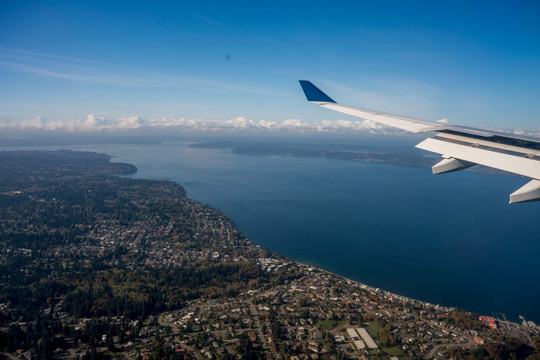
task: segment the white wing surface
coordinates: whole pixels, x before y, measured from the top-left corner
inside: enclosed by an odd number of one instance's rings
[[[308,101],[318,104],[322,107],[387,125],[415,133],[432,132],[437,133],[419,143],[416,147],[442,155],[443,160],[431,168],[434,174],[438,174],[465,169],[478,164],[517,174],[531,179],[528,183],[510,195],[510,203],[514,203],[540,200],[540,139],[481,129],[438,123],[428,122],[406,117],[388,114],[376,111],[340,105],[310,82],[305,80],[299,80]]]

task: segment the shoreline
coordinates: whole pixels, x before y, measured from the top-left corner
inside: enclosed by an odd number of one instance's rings
[[[34,339],[28,344],[17,341],[9,344],[8,353],[41,351],[35,344],[47,334],[31,332],[36,320],[51,318],[65,330],[54,338],[64,341],[61,347],[51,345],[59,355],[66,349],[91,349],[98,353],[113,352],[141,356],[149,354],[155,344],[165,345],[172,351],[193,353],[198,359],[212,351],[239,354],[238,342],[249,341],[257,353],[269,358],[301,353],[328,354],[323,360],[345,353],[349,359],[381,354],[431,358],[436,352],[448,354],[456,348],[465,353],[474,346],[497,342],[496,333],[510,336],[531,348],[531,337],[539,330],[512,323],[494,323],[492,330],[475,314],[402,296],[352,280],[321,268],[296,261],[276,251],[266,250],[244,235],[226,213],[188,197],[180,182],[167,180],[128,179],[113,175],[127,163],[117,164],[94,152],[39,152],[33,154],[3,154],[4,166],[12,171],[4,174],[0,195],[5,197],[6,231],[7,236],[2,260],[26,258],[26,262],[12,264],[13,273],[40,274],[47,277],[47,305],[42,301],[23,302],[8,286],[21,286],[29,291],[32,299],[38,299],[39,289],[32,285],[43,279],[22,277],[5,283],[14,300],[0,304],[0,309],[9,328],[18,328],[17,337]],[[355,350],[346,336],[347,329],[364,327],[374,339],[375,348]],[[94,332],[93,321],[101,321],[102,329],[94,342],[84,337],[80,343],[72,341],[78,331]],[[50,238],[39,239],[32,236],[42,223]],[[20,216],[20,207],[27,209],[28,216]],[[83,214],[73,209],[87,209]],[[79,273],[87,274],[82,282]],[[19,201],[9,201],[13,195]]]
[[[399,292],[395,292],[395,293],[389,290],[381,290],[383,291],[407,298],[413,299],[417,301],[423,302],[444,307],[444,305],[440,305],[436,302],[432,302],[416,299],[418,298],[403,296],[405,295],[400,295]],[[527,317],[528,312],[524,312],[521,310],[517,310],[514,314],[510,315],[513,320],[517,322],[519,317],[519,315],[521,315],[525,314],[525,317]],[[94,151],[103,152],[106,150],[104,149],[94,148],[92,149],[86,149],[83,151]],[[365,284],[358,281],[359,283],[374,289],[377,289],[378,287],[371,285]],[[119,158],[123,156],[121,155],[116,154],[114,159],[112,160],[115,161],[120,161]],[[128,175],[123,175],[129,178],[133,178],[133,179],[137,178],[135,175],[134,177],[132,173]],[[174,179],[170,180],[173,181],[183,187],[184,187],[180,182]],[[474,311],[478,312],[479,313],[483,310],[480,310],[482,309],[477,307]],[[495,311],[497,314],[501,311],[505,312],[504,308],[503,310],[496,309]],[[131,163],[132,161],[124,159],[123,162],[127,162]],[[342,276],[344,275],[341,275],[337,272],[335,272],[336,275]],[[453,307],[462,308],[462,306],[451,306]],[[210,203],[207,201],[201,201],[204,203]],[[487,313],[493,313],[492,311],[488,311]],[[322,270],[327,271],[329,271],[322,268],[321,267]],[[357,280],[350,279],[348,280],[355,281]],[[225,215],[228,215],[224,210]],[[258,245],[258,242],[254,244]],[[110,150],[112,149],[107,149]],[[110,156],[112,155],[107,155]],[[147,179],[149,178],[144,178]]]
[[[331,275],[340,277],[350,284],[354,284],[364,290],[377,294],[382,293],[388,296],[410,303],[415,303],[420,304],[424,306],[442,310],[448,312],[453,310],[458,307],[449,307],[413,298],[408,297],[394,293],[390,291],[371,286],[352,279],[346,277],[337,273],[326,270],[322,268],[297,261],[292,259],[295,263],[301,266],[308,268],[313,268]]]

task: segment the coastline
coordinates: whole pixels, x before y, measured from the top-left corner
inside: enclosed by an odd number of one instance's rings
[[[446,312],[449,312],[456,309],[456,307],[449,307],[437,304],[432,303],[425,301],[404,296],[382,289],[368,285],[352,279],[348,278],[337,273],[331,272],[319,267],[300,262],[293,259],[295,263],[308,269],[311,268],[324,272],[333,276],[337,276],[343,279],[350,284],[360,287],[362,289],[374,294],[382,294],[388,297],[398,299],[398,300],[412,304],[420,304],[425,307],[431,307],[429,308],[439,309]]]
[[[222,210],[259,244],[295,259],[300,253],[301,259],[360,282],[435,304],[441,304],[482,312],[486,303],[490,314],[510,311],[509,317],[518,322],[518,315],[530,316],[538,323],[538,317],[527,310],[539,292],[532,289],[521,293],[520,288],[530,282],[529,277],[512,280],[523,272],[534,251],[528,251],[524,258],[519,248],[538,248],[528,244],[530,219],[528,204],[510,208],[493,195],[519,184],[514,177],[500,177],[485,179],[469,173],[434,178],[415,167],[398,167],[366,163],[368,167],[333,160],[286,157],[262,157],[230,154],[226,151],[203,150],[195,152],[187,150],[189,142],[136,147],[130,145],[84,146],[79,150],[103,152],[117,156],[112,160],[136,164],[140,171],[126,178],[168,179],[184,185],[191,197]],[[402,211],[400,203],[412,205],[415,211],[426,209],[426,213],[418,212],[430,223],[421,223],[419,229],[412,229],[411,241],[388,242],[389,256],[381,255],[384,248],[370,241],[356,240],[352,231],[340,231],[355,223],[363,225],[359,230],[364,238],[385,239],[404,235],[396,231],[419,220]],[[486,234],[478,233],[477,227],[506,216],[510,209],[510,219],[520,226],[523,237],[510,249],[505,243],[506,231],[488,230]],[[497,249],[505,249],[504,261],[510,257],[513,271],[504,271],[499,280],[511,285],[505,289],[507,294],[521,294],[511,297],[491,289],[497,286],[492,279],[479,276],[484,269],[490,269],[501,260]],[[480,255],[493,261],[475,261],[476,265],[470,264],[471,259],[465,259],[465,267],[472,276],[462,272],[447,271],[456,262],[456,251]],[[305,211],[319,223],[333,224],[338,233],[329,234],[316,226],[314,232],[301,222],[311,218],[297,218],[294,212]],[[388,212],[393,219],[392,224],[385,224],[381,235],[370,230],[376,218],[369,215],[372,209],[374,213]],[[315,182],[319,179],[339,184],[340,188],[370,186],[373,191],[336,192]],[[271,222],[284,229],[273,236],[261,235],[257,228],[267,228],[263,219],[271,215]],[[399,175],[422,185],[402,187],[396,191],[389,178]],[[468,202],[460,215],[455,213],[454,206],[473,193],[476,198],[479,192],[487,193],[472,203]],[[430,210],[437,201],[448,203],[441,215],[434,219]],[[489,215],[475,214],[473,224],[468,214],[480,206],[490,206]],[[342,181],[334,177],[322,179],[320,170],[335,172],[340,179],[353,175],[352,181]],[[401,251],[392,251],[406,243],[423,249],[419,256],[405,248]],[[284,194],[280,187],[267,188],[284,179],[293,190]],[[384,206],[379,205],[381,197],[372,195],[389,190],[388,197],[398,196],[398,201],[384,199]],[[321,239],[330,235],[349,242],[338,242],[339,249]],[[432,241],[424,241],[432,236],[434,229],[456,235],[441,237]],[[361,214],[368,209],[362,220],[348,218],[346,222],[339,219],[352,212]],[[405,266],[413,270],[393,274],[383,268]],[[354,264],[359,255],[363,260],[359,271],[339,263]],[[382,265],[383,275],[378,275],[368,269],[378,263]],[[445,256],[439,264],[423,260],[437,257],[443,250]],[[312,248],[331,246],[327,257]],[[279,209],[285,209],[285,214],[296,224],[284,223]],[[450,186],[455,194],[450,198],[440,192]],[[423,202],[415,193],[425,198],[424,191],[436,197]],[[375,175],[376,183],[361,178],[382,172],[383,176]],[[284,201],[273,206],[267,194]],[[242,178],[219,168],[229,169],[245,174]],[[330,218],[325,209],[328,205],[337,216]],[[438,285],[438,276],[448,279],[442,287]],[[477,239],[464,239],[470,231]],[[158,166],[153,163],[156,154],[160,154]],[[262,190],[251,188],[260,182]],[[309,174],[307,178],[299,174],[300,170]],[[467,297],[459,295],[461,291],[470,293]],[[284,230],[295,235],[284,237]],[[489,245],[487,249],[482,246],[489,238]],[[457,223],[463,231],[454,231]],[[419,286],[414,284],[418,272]],[[451,224],[445,218],[453,215]],[[349,248],[345,252],[341,250],[345,245]],[[406,259],[414,259],[418,266]],[[324,198],[330,192],[333,198]],[[355,201],[354,207],[349,207],[351,201]],[[462,186],[464,180],[471,183]],[[498,187],[486,190],[494,184]],[[245,226],[254,219],[253,225]],[[303,186],[308,180],[309,187]]]
[[[86,345],[73,342],[73,331],[95,331],[94,322],[99,320],[106,333],[91,344],[93,351],[120,353],[130,357],[150,354],[157,345],[198,357],[213,353],[243,354],[238,342],[248,341],[256,353],[270,358],[299,353],[339,355],[357,358],[362,354],[378,356],[381,352],[388,355],[432,357],[436,352],[449,353],[453,347],[466,351],[477,344],[496,340],[497,333],[515,337],[529,347],[534,329],[506,322],[504,327],[488,328],[473,314],[405,297],[357,282],[315,266],[304,264],[263,248],[247,238],[225,213],[187,197],[185,189],[178,181],[131,179],[112,175],[125,165],[113,163],[95,153],[67,152],[36,153],[12,153],[0,158],[14,170],[3,174],[1,196],[18,201],[3,201],[7,222],[4,230],[9,234],[1,259],[20,261],[8,266],[16,274],[47,274],[47,306],[41,301],[22,303],[10,289],[10,285],[26,287],[25,283],[4,282],[11,300],[0,305],[4,320],[20,337],[37,336],[36,343],[46,335],[31,332],[35,319],[51,318],[65,330],[53,337],[65,344],[50,350],[60,357],[63,349]],[[355,350],[344,334],[355,328],[367,329],[375,348]],[[50,351],[29,344],[22,347],[21,352]],[[51,238],[35,239],[34,232],[42,228]],[[9,344],[8,354],[17,353],[21,341]],[[47,227],[36,227],[26,219],[46,223]],[[31,212],[23,218],[18,210],[21,206]],[[31,241],[23,248],[18,239]],[[119,331],[131,337],[114,336]],[[83,213],[74,209],[90,209]],[[65,157],[59,163],[57,155]],[[82,281],[79,272],[86,274]],[[18,161],[23,154],[26,161]]]

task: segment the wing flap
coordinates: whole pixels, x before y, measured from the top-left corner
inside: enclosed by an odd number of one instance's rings
[[[540,200],[540,181],[534,179],[510,195],[510,204],[524,202],[536,201]]]
[[[434,136],[423,141],[415,147],[440,154],[447,158],[451,157],[469,162],[486,166],[510,172],[535,179],[540,179],[540,161],[534,157],[530,157],[506,150],[494,151],[495,148],[491,148],[473,143],[470,145],[451,141],[447,138],[438,136]]]

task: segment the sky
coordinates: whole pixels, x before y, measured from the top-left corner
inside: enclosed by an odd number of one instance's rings
[[[178,1],[45,1],[1,0],[0,5],[0,131],[19,129],[81,131],[124,131],[144,128],[213,130],[218,131],[247,128],[286,131],[329,132],[339,130],[382,131],[379,125],[320,108],[307,102],[298,84],[299,79],[309,79],[340,103],[433,121],[444,119],[453,124],[540,133],[540,2],[536,1],[277,1],[268,2]]]

